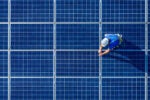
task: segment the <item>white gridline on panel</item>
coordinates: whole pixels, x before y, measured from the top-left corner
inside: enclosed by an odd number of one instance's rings
[[[8,100],[11,100],[11,61],[10,56],[11,58],[11,52],[10,54],[11,51],[11,47],[10,49],[11,45],[11,23],[10,25],[11,21],[11,0],[8,0]]]
[[[53,21],[53,100],[56,100],[56,0],[54,0],[53,9],[54,7],[53,12],[53,18],[54,16]]]
[[[148,97],[149,94],[148,93],[148,2],[150,1],[146,0],[145,1],[145,24],[146,22],[145,27],[145,51],[146,49],[145,54],[145,100],[146,100],[150,99]]]

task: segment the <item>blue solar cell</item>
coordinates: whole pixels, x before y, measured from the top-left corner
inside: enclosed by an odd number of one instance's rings
[[[11,21],[16,22],[52,22],[53,20],[53,0],[11,0]]]
[[[4,24],[0,24],[0,49],[7,49],[8,48],[8,44],[7,46],[8,42],[8,25]],[[1,2],[1,1],[0,0],[0,2]],[[0,15],[1,15],[1,14],[0,13]]]
[[[14,76],[52,76],[53,74],[53,53],[51,52],[43,52],[45,51],[41,52],[37,51],[38,52],[31,52],[27,51],[21,52],[22,51],[18,52],[11,52],[11,75]]]
[[[148,79],[148,100],[150,100],[150,76]]]
[[[8,72],[8,63],[7,65],[8,62],[8,58],[7,60],[8,57],[7,52],[0,52],[0,76],[7,76]]]
[[[60,24],[62,25],[57,25],[57,49],[98,49],[99,45],[99,25],[97,24],[69,24],[65,25],[67,24]]]
[[[150,49],[150,25],[148,25],[148,49]]]
[[[56,96],[57,100],[98,100],[99,98],[99,83],[98,79],[94,78],[93,79],[87,78],[59,78],[61,79],[57,79],[56,88],[57,91],[56,92],[57,95]]]
[[[98,22],[99,20],[99,0],[56,0],[56,7],[57,5],[56,14],[57,18],[56,18],[58,22]]]
[[[150,50],[148,53],[148,74],[150,77]]]
[[[52,49],[53,47],[53,25],[45,24],[20,24],[22,25],[17,24],[13,24],[11,28],[11,48],[14,49]]]
[[[145,99],[144,95],[145,96],[144,92],[145,88],[144,83],[145,85],[144,80],[144,78],[103,78],[102,81],[102,100],[143,100]]]
[[[5,78],[0,78],[0,100],[7,100],[8,96],[7,92],[8,94],[8,85],[7,87],[8,83],[7,85],[7,79]]]
[[[57,76],[98,76],[99,74],[99,62],[98,64],[99,60],[98,53],[94,51],[60,51],[62,52],[57,52],[57,59],[56,68]]]
[[[12,79],[11,80],[11,100],[53,100],[53,79],[43,78],[23,78],[25,79],[17,78],[16,79],[14,78]]]
[[[150,23],[150,7],[149,4],[150,6],[150,1],[148,0],[148,20]]]
[[[120,45],[120,49],[124,50],[128,50],[128,49],[132,50],[136,50],[145,49],[145,25],[143,24],[103,24],[102,28],[103,36],[103,38],[105,33],[110,34],[115,34],[119,33],[122,34],[123,38],[123,42],[121,46]]]
[[[145,20],[145,0],[102,0],[102,21],[105,22],[144,22]]]
[[[103,56],[102,63],[102,75],[105,76],[114,76],[112,77],[121,76],[144,76],[145,70],[145,52],[141,51],[112,51],[110,54]]]
[[[8,20],[8,0],[0,0],[0,22],[7,22]]]

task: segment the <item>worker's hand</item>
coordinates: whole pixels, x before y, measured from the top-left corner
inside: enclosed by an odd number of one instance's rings
[[[103,52],[100,50],[98,50],[99,55],[101,53]]]
[[[103,56],[103,55],[102,51],[100,54],[99,52],[99,56]]]

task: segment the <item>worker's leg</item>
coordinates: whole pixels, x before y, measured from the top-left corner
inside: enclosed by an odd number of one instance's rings
[[[119,44],[120,46],[123,41],[122,36],[121,34],[116,34],[119,38]]]

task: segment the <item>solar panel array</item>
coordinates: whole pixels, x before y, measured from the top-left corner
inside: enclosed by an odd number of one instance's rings
[[[150,5],[150,0],[0,0],[0,100],[150,100],[150,40]],[[123,42],[120,48],[102,57],[97,56],[100,42],[106,33],[116,34],[119,33],[123,35]]]

